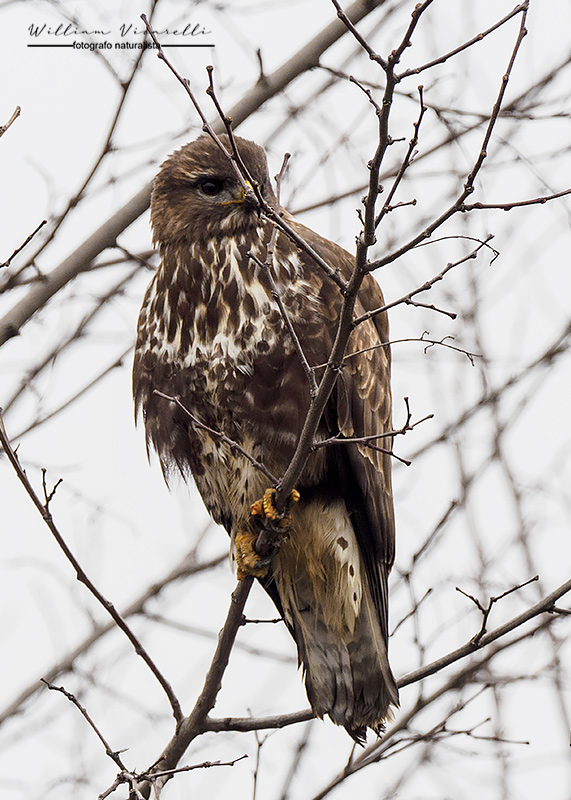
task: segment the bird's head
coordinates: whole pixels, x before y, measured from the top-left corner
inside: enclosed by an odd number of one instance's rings
[[[259,206],[251,185],[240,180],[232,163],[213,140],[208,135],[203,135],[172,154],[163,164],[154,182],[151,205],[151,219],[155,243],[165,245],[186,240],[211,239],[217,236],[232,236],[259,225]],[[265,201],[275,207],[276,201],[269,178],[265,151],[252,141],[234,137],[241,158]],[[231,152],[231,146],[227,136],[219,136],[227,151]]]

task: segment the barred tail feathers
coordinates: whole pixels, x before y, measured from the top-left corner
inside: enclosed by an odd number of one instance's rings
[[[390,705],[398,706],[398,692],[389,664],[386,646],[353,530],[343,501],[330,504],[317,501],[300,508],[296,521],[276,560],[274,575],[286,622],[292,632],[298,648],[299,662],[303,666],[308,697],[317,717],[328,715],[335,724],[344,726],[354,739],[362,744],[368,727],[380,733],[386,721],[392,718]]]

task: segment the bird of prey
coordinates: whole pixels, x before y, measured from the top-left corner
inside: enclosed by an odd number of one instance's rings
[[[293,454],[310,404],[310,386],[293,339],[276,301],[264,262],[274,228],[222,149],[210,136],[202,135],[167,158],[154,181],[150,218],[161,263],[146,293],[139,316],[133,380],[136,408],[142,408],[148,444],[157,450],[166,479],[173,470],[192,476],[212,518],[225,527],[234,542],[258,533],[250,506],[263,495],[269,481],[248,458],[203,427],[222,433],[277,476],[283,475]],[[379,436],[391,430],[390,361],[387,318],[384,312],[354,328],[344,362],[316,433],[318,441],[337,437],[341,442],[313,450],[298,481],[299,499],[291,509],[291,522],[280,548],[267,568],[251,570],[274,601],[296,643],[309,700],[315,715],[343,726],[356,741],[363,742],[368,727],[380,733],[399,697],[388,661],[388,575],[394,560],[394,518],[391,482],[390,437],[377,441],[375,446],[342,440]],[[279,231],[269,268],[287,316],[310,366],[326,365],[335,336],[342,295],[338,286],[307,253]],[[282,209],[283,218],[306,243],[347,281],[354,267],[354,258],[338,245],[316,234]],[[234,136],[239,155],[267,205],[277,208],[264,150],[253,142]],[[379,284],[368,274],[363,283],[354,309],[357,315],[384,305]],[[180,406],[154,392],[180,399]],[[239,562],[238,578],[249,569]],[[219,138],[229,151],[229,137]]]

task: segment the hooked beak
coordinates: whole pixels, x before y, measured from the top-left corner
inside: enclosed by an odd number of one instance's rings
[[[241,187],[241,192],[242,194],[241,201],[247,208],[252,210],[259,209],[259,204],[254,191],[253,187],[250,182],[251,181],[246,180],[247,190]]]
[[[240,184],[237,189],[233,194],[233,199],[221,203],[221,205],[232,205],[232,204],[245,206],[247,210],[259,210],[259,204],[250,181],[246,180],[246,189]]]

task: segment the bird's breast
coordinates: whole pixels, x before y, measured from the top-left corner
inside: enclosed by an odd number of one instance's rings
[[[227,241],[214,248],[163,253],[163,263],[150,287],[141,311],[135,365],[136,395],[144,410],[148,435],[164,463],[174,463],[190,469],[197,477],[223,469],[216,483],[224,482],[227,446],[215,441],[195,420],[239,443],[263,446],[273,472],[280,473],[293,453],[309,404],[309,384],[264,269],[245,256],[246,242]],[[291,323],[298,329],[321,326],[318,300],[310,283],[294,271],[298,268],[295,254],[289,251],[276,265],[275,280]],[[154,390],[178,399],[185,409],[155,395]],[[265,259],[265,249],[259,246],[259,260]],[[257,252],[251,244],[248,251]]]

